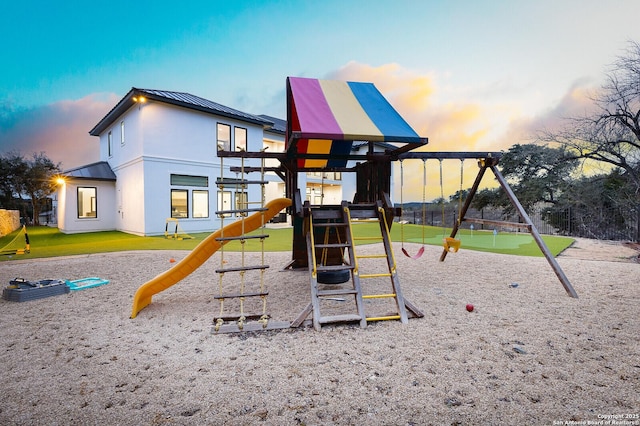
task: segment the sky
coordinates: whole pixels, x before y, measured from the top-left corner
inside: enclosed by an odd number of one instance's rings
[[[220,1],[216,0],[177,2],[139,0],[134,2],[116,0],[106,3],[77,1],[55,2],[37,0],[5,4],[0,19],[0,37],[4,40],[0,64],[0,155],[17,151],[26,156],[43,152],[64,170],[99,161],[98,138],[88,135],[89,130],[133,87],[187,92],[246,112],[286,118],[285,81],[290,76],[372,82],[420,135],[429,138],[428,151],[504,151],[515,143],[530,143],[537,129],[556,127],[562,117],[581,114],[590,107],[589,97],[601,86],[612,63],[625,52],[630,40],[640,41],[640,3],[636,0],[485,0],[426,0]],[[421,198],[422,164],[405,162],[405,201]],[[444,163],[444,182],[449,194],[460,182],[460,163],[450,159]],[[428,200],[440,196],[437,159],[428,163]],[[472,184],[476,168],[471,161],[465,162],[465,188]]]

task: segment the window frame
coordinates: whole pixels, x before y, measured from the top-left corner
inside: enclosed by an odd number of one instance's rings
[[[97,214],[97,186],[78,186],[76,196],[77,200],[76,212],[77,218],[81,220],[88,219],[97,219],[98,215]],[[86,197],[80,195],[86,191],[84,190],[93,190],[93,196],[89,196],[90,209],[88,212],[94,215],[88,215],[82,214],[84,203]]]
[[[121,146],[124,146],[125,144],[125,123],[123,119],[120,123],[120,130],[121,142]]]
[[[183,189],[171,188],[170,193],[170,217],[177,219],[189,219],[189,189]],[[184,200],[186,204],[185,205],[184,212],[186,212],[186,216],[181,215],[179,210],[176,208],[174,214],[174,206],[176,206],[174,203],[174,193],[184,193],[185,195]]]
[[[175,186],[200,187],[209,187],[209,176],[190,175],[171,173],[170,176],[170,185]]]
[[[113,135],[111,130],[109,130],[108,135],[108,157],[112,157],[113,155]]]
[[[231,132],[231,125],[224,123],[218,122],[216,126],[216,141],[217,151],[233,151],[233,144]],[[221,139],[221,129],[226,128],[228,132],[228,140]]]
[[[243,127],[238,126],[234,126],[234,138],[232,146],[233,146],[234,150],[240,149],[240,148],[244,151],[248,151],[248,129]],[[239,146],[238,142],[238,138],[239,132],[244,133],[244,137],[243,146]]]
[[[209,201],[209,190],[195,189],[191,191],[192,203],[192,217],[195,218],[201,219],[205,218],[209,218],[210,214]],[[198,216],[196,214],[196,205],[201,204],[196,202],[196,194],[204,194],[206,197],[206,201],[204,204],[206,207],[206,215]]]

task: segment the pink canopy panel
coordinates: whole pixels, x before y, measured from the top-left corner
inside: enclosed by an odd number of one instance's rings
[[[372,83],[352,82],[291,77],[287,78],[287,151],[293,150],[298,159],[298,168],[341,167],[345,165],[354,141],[393,142],[416,144],[426,144],[426,138],[421,138],[406,122],[388,102]],[[304,158],[308,154],[318,154],[316,158]]]

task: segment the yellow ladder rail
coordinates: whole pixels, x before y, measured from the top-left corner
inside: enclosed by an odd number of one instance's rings
[[[390,293],[386,294],[381,294],[367,295],[363,295],[363,299],[371,299],[390,298],[394,298],[396,297],[396,293]]]
[[[368,317],[366,318],[367,322],[379,321],[394,320],[398,320],[402,317],[399,315],[393,315],[389,316],[371,317]]]
[[[367,241],[365,240],[372,241],[381,241],[384,239],[381,237],[374,236],[370,236],[368,237],[356,237],[355,236],[354,241]]]
[[[362,274],[361,273],[360,278],[366,279],[364,278],[370,278],[389,277],[393,275],[390,273],[378,273],[376,274]]]
[[[388,256],[385,254],[372,254],[368,255],[361,255],[355,256],[360,259],[364,259],[369,258],[369,259],[378,258],[385,258]]]
[[[315,246],[313,224],[312,218],[312,214],[309,214],[308,218],[309,222],[309,226],[308,231],[310,233],[311,245],[312,251],[311,252],[313,265],[312,266],[312,277],[315,279],[317,276],[317,267],[315,251]]]

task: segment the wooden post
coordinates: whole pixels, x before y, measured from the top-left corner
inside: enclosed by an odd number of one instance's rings
[[[530,231],[534,239],[564,287],[567,293],[574,298],[578,298],[578,296],[555,258],[549,250],[535,226],[519,201],[502,175],[495,165],[491,165],[490,167],[509,199],[523,219],[530,227]]]
[[[469,208],[472,200],[478,189],[483,177],[486,170],[489,165],[497,164],[497,159],[486,158],[488,159],[480,160],[480,169],[472,187],[469,193],[466,198],[465,202],[461,210],[457,221],[455,221],[452,231],[449,238],[455,238],[460,224],[464,219]],[[442,253],[440,257],[440,261],[444,261],[449,251],[445,248]]]

